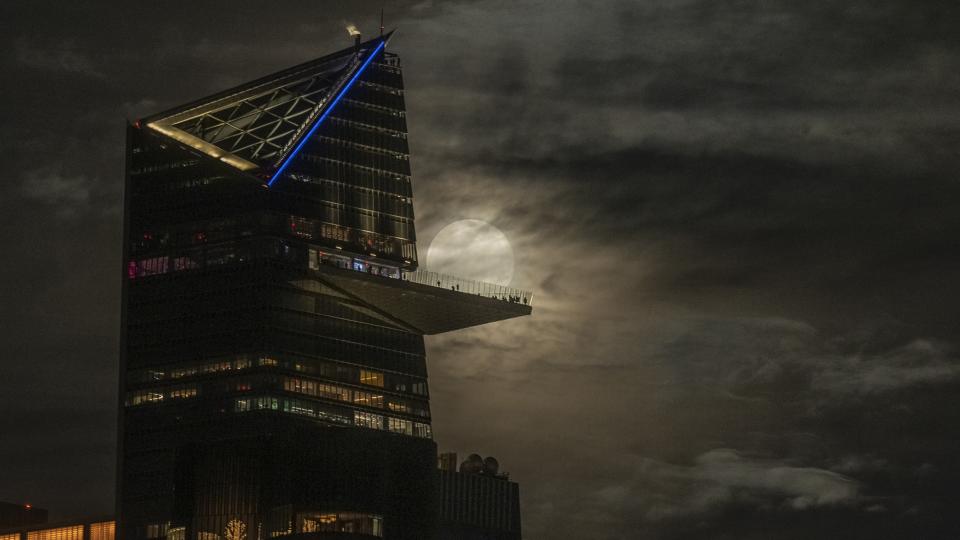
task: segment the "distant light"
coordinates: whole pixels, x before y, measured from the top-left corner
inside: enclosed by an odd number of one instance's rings
[[[266,185],[271,186],[281,176],[292,160],[298,153],[315,132],[343,96],[352,86],[356,80],[385,45],[385,41],[381,41],[350,80],[340,91],[336,97],[326,108],[322,115],[314,123],[310,129],[284,161]]]
[[[27,509],[31,509],[32,507],[32,505],[28,503],[23,506]]]

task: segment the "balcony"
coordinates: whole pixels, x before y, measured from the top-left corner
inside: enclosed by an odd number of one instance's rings
[[[532,306],[532,292],[510,287],[479,281],[475,281],[441,273],[424,270],[418,270],[411,273],[404,273],[401,279],[415,283],[493,299]]]
[[[411,331],[431,335],[531,314],[533,293],[521,289],[460,278],[430,271],[400,272],[395,267],[382,265],[369,261],[321,254],[310,267],[319,272],[322,280],[408,327]]]

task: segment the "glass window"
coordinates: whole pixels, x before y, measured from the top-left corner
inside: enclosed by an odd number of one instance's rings
[[[407,435],[413,435],[413,422],[406,420],[390,417],[388,423],[389,431]]]
[[[308,512],[298,514],[297,533],[345,533],[362,534],[377,537],[383,537],[383,516],[356,512]]]
[[[414,422],[413,427],[413,435],[415,436],[429,439],[432,438],[432,434],[430,425],[418,422]]]
[[[356,426],[382,430],[384,429],[384,417],[381,415],[358,411],[354,411],[354,423]]]
[[[367,385],[379,387],[384,387],[384,376],[382,372],[364,370],[360,370],[360,382]]]
[[[35,531],[31,531],[27,533],[27,540],[83,540],[84,533],[84,529],[83,525],[78,525],[74,526],[64,527],[50,529],[46,529]]]
[[[115,521],[110,521],[108,522],[90,523],[90,529],[89,540],[114,540],[115,532]]]

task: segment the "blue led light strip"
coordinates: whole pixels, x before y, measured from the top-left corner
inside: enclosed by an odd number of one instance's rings
[[[283,173],[292,160],[312,136],[346,92],[348,91],[374,58],[385,45],[385,41],[381,41],[381,43],[376,47],[349,81],[340,91],[335,98],[325,109],[321,116],[315,121],[313,125],[287,157],[267,183],[269,188]]]

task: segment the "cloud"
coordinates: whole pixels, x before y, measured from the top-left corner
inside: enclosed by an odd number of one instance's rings
[[[15,49],[16,53],[16,60],[23,65],[37,69],[83,75],[96,78],[102,78],[106,75],[96,66],[90,57],[78,51],[75,44],[69,41],[65,41],[54,47],[41,47],[22,38],[16,41]]]
[[[882,393],[911,387],[950,383],[960,378],[960,363],[953,353],[952,347],[941,341],[926,339],[917,339],[901,347],[879,354],[857,354],[820,362],[822,369],[815,374],[812,383],[814,389],[828,392],[865,395]]]
[[[748,505],[763,510],[803,510],[816,507],[857,503],[860,486],[858,482],[848,477],[820,468],[795,466],[780,460],[745,457],[733,449],[720,448],[708,451],[697,457],[692,466],[682,466],[660,463],[651,463],[643,475],[655,477],[650,481],[644,482],[644,487],[664,481],[681,483],[687,493],[682,497],[654,503],[646,511],[647,518],[653,520],[686,518],[693,514],[714,512],[733,505],[741,506]]]
[[[24,173],[21,185],[21,193],[28,199],[49,205],[56,206],[56,213],[61,217],[71,217],[88,209],[94,187],[95,181],[84,175],[66,175],[55,168],[42,168],[28,171]]]
[[[558,513],[567,512],[567,519],[575,523],[576,530],[596,530],[594,538],[618,538],[618,531],[634,530],[639,537],[660,538],[667,531],[702,529],[706,537],[718,537],[719,526],[727,520],[759,522],[767,519],[790,520],[792,515],[812,512],[863,509],[875,503],[861,495],[862,484],[854,478],[814,466],[803,466],[782,458],[748,456],[731,448],[715,448],[702,453],[685,465],[635,456],[618,456],[612,463],[620,474],[598,487],[595,481],[585,480],[582,490],[558,495],[553,501],[561,507],[554,509]],[[603,520],[616,517],[625,520],[608,529],[603,528]]]

